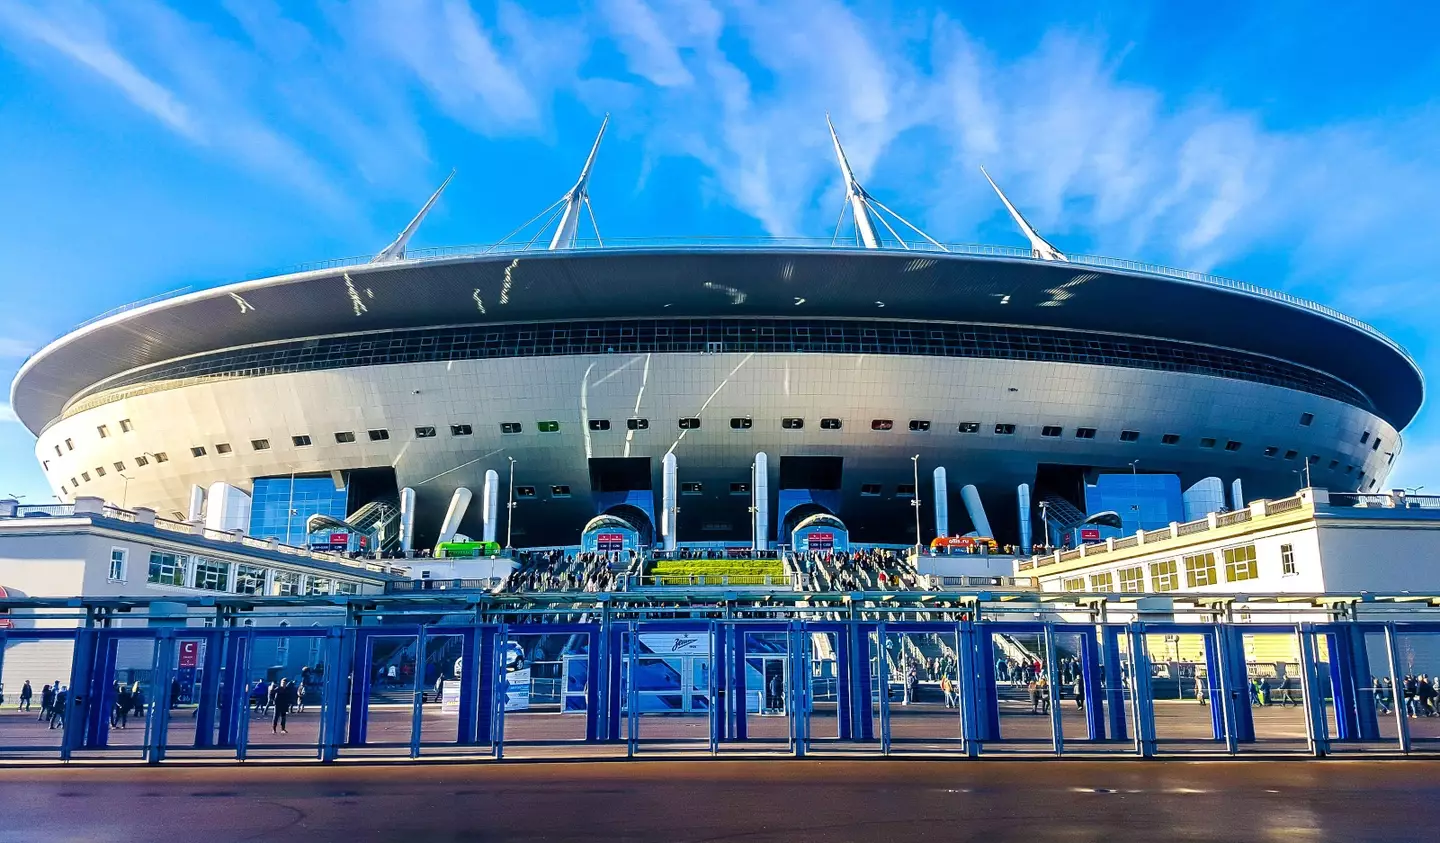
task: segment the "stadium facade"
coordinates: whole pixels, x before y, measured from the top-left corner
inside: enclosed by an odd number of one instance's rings
[[[907,224],[856,183],[836,139],[856,241],[586,241],[578,237],[594,149],[577,184],[550,209],[553,236],[486,248],[407,250],[407,243],[441,191],[381,255],[139,303],[84,324],[27,361],[11,386],[13,411],[38,438],[36,454],[58,497],[89,495],[196,519],[207,496],[209,521],[293,541],[314,529],[365,525],[390,512],[413,548],[459,533],[527,546],[574,545],[592,520],[608,513],[635,527],[641,541],[781,543],[804,517],[829,513],[844,523],[853,542],[907,544],[936,535],[974,532],[1028,545],[1044,520],[1085,516],[1085,488],[1105,474],[1174,474],[1184,489],[1208,484],[1239,506],[1245,495],[1284,497],[1303,484],[1364,491],[1380,489],[1424,396],[1421,372],[1404,350],[1373,328],[1323,306],[1239,282],[1125,261],[1063,254],[1040,236],[1002,195],[1031,248],[944,246],[919,233],[908,243],[896,231]]]

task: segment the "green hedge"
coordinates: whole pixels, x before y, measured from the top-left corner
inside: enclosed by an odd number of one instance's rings
[[[654,560],[649,573],[657,575],[689,577],[694,576],[718,577],[722,576],[739,577],[763,577],[767,575],[778,578],[784,575],[783,563],[779,560],[759,559],[683,559],[679,560]]]

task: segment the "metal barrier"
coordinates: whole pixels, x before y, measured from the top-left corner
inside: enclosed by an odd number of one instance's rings
[[[232,606],[210,627],[184,625],[194,617],[126,627],[121,605],[68,618],[74,628],[0,628],[0,672],[8,686],[0,718],[0,759],[114,759],[158,763],[174,755],[254,761],[280,757],[332,761],[338,758],[516,757],[557,758],[865,754],[1142,756],[1278,754],[1318,757],[1356,752],[1415,753],[1440,745],[1440,621],[1330,619],[1279,623],[1134,619],[1120,624],[1071,609],[1044,617],[1034,607],[999,616],[975,602],[914,601],[889,613],[880,602],[841,609],[761,604],[687,610],[674,604],[621,607],[602,599],[578,607],[559,596],[547,603],[443,604],[356,601],[312,626],[246,626]],[[19,705],[18,671],[33,672],[31,705]],[[38,609],[30,617],[57,625],[64,612]],[[62,699],[34,687],[53,680],[64,688]]]

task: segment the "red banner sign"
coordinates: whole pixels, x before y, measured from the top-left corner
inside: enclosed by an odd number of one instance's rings
[[[194,668],[198,666],[198,658],[200,643],[198,640],[183,640],[179,642],[179,668]]]

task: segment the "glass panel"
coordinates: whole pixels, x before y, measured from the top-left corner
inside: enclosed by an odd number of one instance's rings
[[[510,683],[509,702],[506,707],[504,734],[507,756],[514,756],[516,745],[528,743],[581,742],[585,740],[588,684],[588,659],[590,640],[589,634],[511,634],[507,642],[507,679]]]
[[[809,733],[812,740],[830,740],[839,738],[839,683],[838,634],[831,632],[810,634],[810,690],[811,704]]]
[[[285,747],[289,748],[318,746],[321,730],[322,690],[325,671],[324,638],[313,634],[299,634],[280,637],[258,637],[253,640],[246,675],[249,700],[248,751],[262,751],[268,748]]]
[[[1246,694],[1252,717],[1256,748],[1272,751],[1307,749],[1307,728],[1301,690],[1299,642],[1295,633],[1244,633],[1242,637],[1248,684]]]
[[[1051,744],[1053,740],[1051,721],[1048,716],[1051,699],[1049,684],[1043,669],[1044,639],[1039,633],[991,633],[996,661],[1000,738],[1005,741]]]
[[[790,681],[788,661],[789,635],[783,632],[742,632],[744,644],[744,673],[743,680],[747,741],[787,742],[790,734]]]
[[[463,663],[464,637],[459,635],[427,635],[422,691],[423,695],[421,729],[421,744],[453,744],[459,741],[460,674],[468,667]]]
[[[955,683],[958,678],[957,648],[954,634],[895,632],[886,629],[886,655],[898,668],[895,678],[900,690],[900,699],[890,706],[891,741],[924,744],[959,741],[963,732]]]
[[[1211,712],[1207,663],[1210,642],[1207,636],[1195,634],[1148,634],[1144,638],[1151,663],[1150,689],[1154,705],[1155,731],[1157,742],[1183,744],[1183,748],[1215,750],[1216,732]]]
[[[53,640],[27,640],[12,631],[5,641],[0,682],[6,689],[6,702],[0,709],[0,757],[7,758],[44,756],[57,758],[63,735],[63,718],[53,716],[58,709],[53,704],[57,687],[68,695],[74,642],[72,638]],[[29,696],[24,691],[28,682]]]
[[[418,635],[384,635],[370,639],[367,665],[371,683],[365,712],[367,745],[409,745],[412,736],[413,708],[416,683]]]

